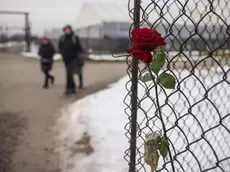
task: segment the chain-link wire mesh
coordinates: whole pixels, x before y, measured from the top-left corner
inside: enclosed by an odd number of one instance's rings
[[[176,89],[167,91],[160,87],[159,93],[161,116],[159,115],[154,91],[153,83],[144,83],[139,80],[140,76],[148,69],[140,62],[137,70],[132,57],[127,56],[127,72],[130,79],[126,84],[127,94],[124,101],[127,107],[125,110],[129,121],[125,127],[127,138],[131,146],[125,153],[125,158],[129,164],[130,168],[130,172],[150,172],[151,170],[148,165],[144,162],[144,143],[146,135],[155,131],[163,131],[161,120],[163,120],[165,125],[166,135],[170,144],[170,155],[165,159],[160,158],[157,171],[172,172],[199,172],[203,171],[224,172],[230,171],[230,68],[229,64],[230,53],[229,49],[230,45],[230,29],[229,25],[230,19],[230,1],[226,0],[148,0],[142,2],[136,0],[133,6],[133,1],[129,1],[129,7],[130,16],[134,21],[134,25],[138,26],[134,17],[137,17],[138,12],[134,13],[135,10],[140,10],[140,27],[154,28],[164,36],[167,43],[166,47],[167,53],[167,64],[164,68],[163,72],[169,72],[176,78],[177,82]],[[138,78],[135,78],[135,71],[138,71]],[[138,90],[136,93],[134,87],[138,85]],[[135,97],[138,102],[132,101]],[[134,149],[135,154],[131,154]]]

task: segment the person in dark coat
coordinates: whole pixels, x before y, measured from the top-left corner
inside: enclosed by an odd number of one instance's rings
[[[59,51],[61,54],[63,58],[63,61],[65,65],[66,71],[66,89],[65,94],[68,95],[75,94],[76,92],[76,85],[74,79],[74,71],[77,63],[79,59],[79,55],[81,54],[83,50],[78,37],[74,33],[71,26],[69,25],[67,25],[67,26],[63,28],[64,34],[60,39],[59,42]],[[80,87],[83,87],[82,76],[81,74],[81,78]]]
[[[51,84],[54,84],[54,80],[55,80],[54,76],[53,76],[49,73],[52,68],[53,62],[53,57],[55,53],[55,50],[51,42],[48,38],[44,37],[42,40],[42,42],[39,48],[39,50],[38,54],[41,58],[40,63],[41,61],[41,68],[45,75],[44,83],[43,88],[48,88],[49,86],[49,80]]]

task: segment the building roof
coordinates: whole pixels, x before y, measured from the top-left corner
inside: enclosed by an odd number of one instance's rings
[[[161,18],[163,23],[167,24],[164,26],[171,25],[176,19],[176,24],[186,24],[184,23],[190,24],[199,23],[199,25],[212,25],[219,21],[221,22],[219,16],[214,14],[213,12],[209,12],[210,3],[200,3],[198,4],[194,2],[189,2],[184,9],[180,3],[176,3],[175,1],[169,0],[167,4],[164,4],[164,1],[158,3],[157,6],[153,4],[150,7],[149,4],[142,4],[142,8],[148,7],[145,13],[149,13],[148,20],[153,21],[150,23],[154,23],[157,19]],[[133,22],[129,15],[128,6],[127,4],[116,3],[106,2],[101,3],[97,2],[85,2],[83,5],[81,10],[78,16],[75,24],[75,28],[87,27],[94,25],[101,24],[104,22]],[[215,8],[212,10],[217,14],[227,13],[229,11],[220,12],[224,10],[220,9],[221,3],[219,4],[213,4]],[[220,15],[224,18],[230,22],[230,18],[226,17],[226,15]],[[186,12],[186,16],[182,11],[182,8]],[[162,19],[160,13],[164,14]],[[193,0],[199,2],[199,0]],[[202,23],[200,21],[202,17]]]
[[[127,5],[126,4],[110,3],[104,3],[106,2],[101,3],[85,2],[83,5],[81,10],[77,18],[75,28],[87,27],[90,26],[98,24],[102,24],[104,22],[130,22],[132,21],[129,16],[128,13]]]

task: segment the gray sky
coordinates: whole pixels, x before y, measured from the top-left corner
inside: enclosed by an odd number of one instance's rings
[[[25,10],[31,12],[30,19],[32,26],[32,32],[35,34],[39,34],[39,35],[43,34],[44,30],[46,29],[50,29],[53,27],[62,27],[66,24],[73,24],[84,0],[0,0],[1,5],[0,8],[6,10],[6,9],[15,10]],[[23,27],[24,23],[24,18],[20,16],[19,16],[0,15],[0,25],[12,25],[16,26]],[[106,2],[111,1],[125,1],[123,0],[86,0],[89,1],[95,2],[97,1],[101,2],[106,1]]]
[[[71,24],[73,25],[76,19],[82,5],[84,1],[95,2],[111,2],[111,1],[127,3],[129,0],[0,0],[0,9],[23,10],[28,10],[31,14],[30,19],[32,26],[32,30],[33,34],[37,34],[42,35],[45,29],[51,29],[55,27],[62,27],[67,24]],[[0,15],[0,25],[8,25],[24,27],[24,19],[22,16],[18,16]],[[203,11],[205,11],[204,5],[210,6],[209,1],[203,0],[202,4],[200,0],[192,0],[187,6],[187,8],[192,8],[192,10],[198,10],[198,13],[203,7]],[[226,3],[228,0],[216,0],[212,3],[218,7],[216,13],[221,14],[223,8],[230,8],[230,3]],[[173,0],[169,0],[167,5],[174,4],[175,10],[171,9],[171,11],[178,11],[176,4],[177,1]],[[225,10],[226,15],[222,17],[224,17],[230,21],[229,14],[229,10]],[[152,0],[143,0],[142,2],[148,4]],[[195,2],[200,2],[198,6],[193,9]],[[184,3],[188,0],[180,0],[181,3]],[[194,11],[194,18],[200,17],[195,15]],[[198,7],[200,9],[195,9]],[[159,1],[162,3],[163,1]],[[216,15],[211,15],[214,16]]]

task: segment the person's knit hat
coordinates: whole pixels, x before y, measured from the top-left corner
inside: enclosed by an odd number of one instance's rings
[[[65,30],[65,29],[69,28],[72,32],[72,27],[70,25],[66,25],[63,29],[64,32]]]

